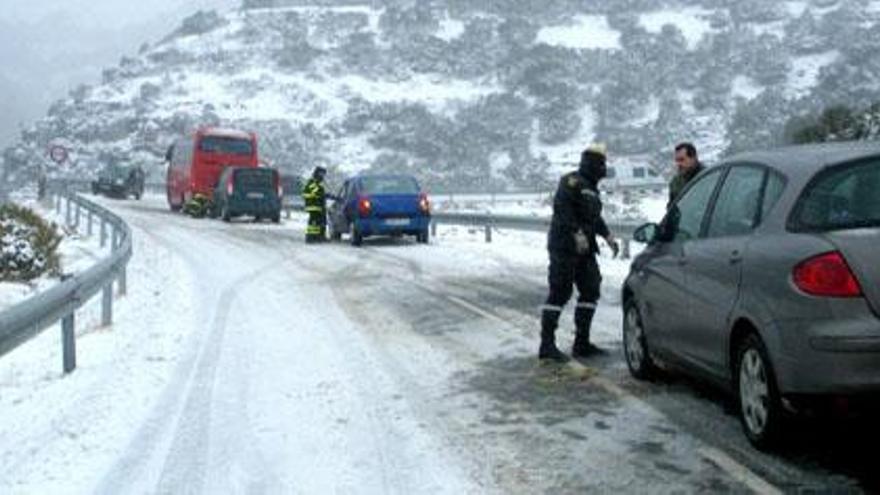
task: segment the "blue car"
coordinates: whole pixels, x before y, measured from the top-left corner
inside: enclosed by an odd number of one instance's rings
[[[343,234],[350,234],[351,244],[360,247],[364,238],[372,236],[391,236],[414,235],[419,243],[427,243],[429,238],[428,231],[430,223],[430,204],[426,194],[421,189],[416,179],[408,175],[361,175],[346,180],[336,196],[336,200],[329,210],[330,234],[333,240],[341,240]]]

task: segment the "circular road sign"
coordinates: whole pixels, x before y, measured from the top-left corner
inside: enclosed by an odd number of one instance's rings
[[[64,163],[69,159],[69,154],[66,148],[60,145],[55,145],[50,148],[49,152],[49,156],[52,161],[59,165]]]

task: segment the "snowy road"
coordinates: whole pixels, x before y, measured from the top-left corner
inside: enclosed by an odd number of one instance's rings
[[[452,231],[430,246],[403,241],[376,241],[359,250],[343,245],[305,246],[298,218],[282,226],[200,221],[168,213],[161,199],[149,198],[142,202],[107,202],[132,225],[140,247],[135,260],[161,250],[176,261],[152,266],[166,278],[188,280],[181,289],[142,311],[151,331],[164,324],[180,335],[166,357],[172,364],[148,401],[130,389],[132,421],[118,423],[118,435],[108,435],[100,457],[89,464],[46,439],[45,452],[67,452],[66,464],[55,471],[34,467],[52,460],[52,454],[25,456],[3,446],[1,493],[46,493],[60,490],[68,473],[76,473],[76,491],[109,493],[559,493],[774,492],[809,488],[824,491],[878,487],[868,476],[873,460],[853,452],[866,435],[817,432],[789,455],[765,456],[748,447],[723,397],[701,386],[677,381],[646,385],[629,380],[619,353],[620,310],[617,292],[624,265],[603,259],[606,275],[603,303],[596,320],[596,341],[613,351],[609,356],[585,363],[599,373],[593,378],[555,375],[535,365],[537,307],[544,294],[544,251],[519,237],[503,235],[490,247]],[[0,430],[0,439],[17,441],[14,432]],[[121,407],[126,395],[118,393],[111,398]]]

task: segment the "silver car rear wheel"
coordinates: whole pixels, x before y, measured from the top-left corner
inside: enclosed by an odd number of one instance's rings
[[[754,446],[762,450],[769,450],[776,446],[782,436],[784,425],[784,412],[771,360],[761,339],[755,334],[750,334],[739,344],[734,375],[736,380],[735,387],[739,400],[741,421],[745,434]]]
[[[769,393],[766,373],[762,359],[756,349],[749,349],[743,354],[740,367],[739,384],[742,412],[747,428],[754,434],[758,436],[763,434],[767,426]]]

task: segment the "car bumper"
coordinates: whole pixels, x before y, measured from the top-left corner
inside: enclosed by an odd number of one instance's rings
[[[790,320],[779,324],[780,330],[785,337],[783,351],[774,363],[780,390],[784,394],[824,394],[837,395],[871,393],[880,393],[880,320],[871,313],[861,317],[813,321],[807,320]]]
[[[411,217],[377,218],[361,219],[357,220],[356,225],[359,230],[364,236],[384,235],[416,235],[424,232],[429,228],[430,222],[430,217],[422,216]]]

